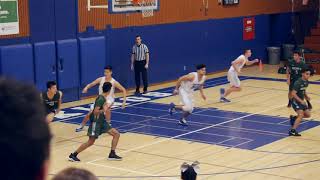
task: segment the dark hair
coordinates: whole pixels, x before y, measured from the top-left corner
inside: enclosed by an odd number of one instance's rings
[[[136,35],[136,38],[140,37],[141,39],[141,36],[140,35]]]
[[[49,157],[49,146],[51,138],[50,130],[46,121],[45,111],[38,92],[34,86],[25,84],[12,79],[0,78],[0,115],[1,119],[0,124],[1,129],[0,134],[0,144],[1,150],[0,157],[1,161],[4,165],[1,170],[1,179],[18,179],[33,180],[42,175],[44,163]]]
[[[104,70],[108,70],[112,71],[112,66],[108,65],[104,67]]]
[[[102,87],[102,89],[104,93],[109,92],[112,86],[113,85],[109,82],[105,82]]]
[[[308,67],[305,68],[304,67],[301,71],[301,73],[305,73],[305,72],[309,71],[311,75],[311,69]]]
[[[186,170],[185,171],[181,171],[181,179],[184,180],[196,180],[197,174],[193,167],[189,165],[188,165]]]
[[[55,85],[56,85],[58,84],[54,81],[49,81],[46,83],[47,89],[48,89]]]
[[[197,66],[196,64],[196,69],[199,70],[206,67],[206,65],[204,64],[198,64]]]
[[[84,169],[76,168],[71,167],[71,168],[64,169],[54,176],[52,180],[98,180],[98,179],[94,174],[89,171]]]
[[[299,54],[297,55],[301,56],[301,52],[299,51],[294,51],[293,54]]]
[[[246,51],[252,50],[250,49],[244,49],[243,52],[244,54],[248,52]]]

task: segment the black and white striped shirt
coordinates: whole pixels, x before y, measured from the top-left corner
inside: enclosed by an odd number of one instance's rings
[[[146,54],[149,53],[148,47],[144,44],[141,43],[140,45],[135,44],[132,49],[132,54],[134,54],[134,60],[139,61],[146,60]]]

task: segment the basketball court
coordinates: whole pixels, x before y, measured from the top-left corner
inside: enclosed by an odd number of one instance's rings
[[[11,148],[19,149],[16,154],[20,161],[35,162],[30,168],[38,171],[31,174],[37,177],[46,173],[47,161],[49,162],[49,179],[71,166],[88,170],[102,180],[152,180],[164,179],[181,180],[181,164],[199,162],[200,169],[197,173],[197,180],[215,180],[219,179],[254,180],[268,179],[273,180],[318,180],[320,173],[320,28],[319,0],[280,1],[198,0],[50,0],[43,1],[27,0],[0,0],[0,74],[31,84],[37,88],[36,95],[40,94],[46,106],[47,119],[52,135],[50,158],[46,157],[47,149],[41,142],[41,165],[35,152],[30,159],[25,153],[28,147],[36,152],[36,145],[25,146],[25,137],[32,139],[35,131],[26,131],[30,136],[12,133],[23,140],[16,140],[14,135],[6,137],[1,141],[4,145],[7,169],[22,173],[3,172],[3,180],[6,175],[26,176],[21,171],[31,172],[28,168],[12,163]],[[288,87],[286,74],[279,74],[277,69],[292,58],[299,64],[291,77],[299,78],[304,65],[298,63],[300,58],[317,70],[318,75],[310,77],[307,92],[312,102],[311,118],[304,118],[296,130],[290,124],[290,115],[297,115],[293,108],[288,108]],[[100,115],[97,108],[91,119],[92,137],[104,130],[104,117],[108,118],[108,111],[102,107],[112,101],[114,88],[123,92],[116,92],[116,98],[111,110],[111,125],[122,134],[116,147],[118,132],[112,131],[115,140],[109,158],[122,161],[108,161],[112,138],[108,133],[100,135],[96,141],[92,138],[82,147],[91,146],[83,151],[79,146],[88,141],[87,133],[90,120],[81,132],[75,132],[88,113],[98,94],[98,87],[92,84],[100,84],[105,98],[101,97]],[[168,113],[170,107],[181,104],[179,95],[173,95],[177,86],[184,102],[184,119],[181,112]],[[198,91],[194,92],[194,111],[187,117],[193,109],[190,99],[193,90],[202,86],[204,72],[208,72],[203,91],[206,96],[205,101]],[[295,85],[301,99],[308,82],[299,80]],[[227,74],[230,67],[229,79],[237,82],[220,98],[220,89],[229,87]],[[177,83],[177,79],[197,69],[198,73],[189,74],[182,84]],[[127,90],[126,108],[122,108],[124,92],[122,86]],[[12,108],[12,112],[5,110],[3,114],[21,115]],[[139,90],[141,72],[143,81],[143,94]],[[36,112],[40,112],[42,104],[37,101]],[[32,118],[24,116],[13,120],[27,120]],[[39,118],[37,125],[39,129],[43,116]],[[226,96],[231,102],[221,103]],[[185,119],[189,122],[187,126],[181,126]],[[22,97],[7,91],[18,99]],[[33,115],[31,123],[37,122]],[[238,82],[238,72],[242,90]],[[296,104],[295,108],[304,108]],[[283,66],[283,73],[288,72]]]
[[[308,91],[312,99],[313,106],[311,118],[303,121],[298,130],[302,132],[302,137],[288,137],[288,131],[290,127],[288,115],[295,113],[292,109],[286,107],[287,99],[287,85],[284,75],[275,74],[277,66],[266,66],[264,72],[260,73],[255,65],[254,67],[246,68],[240,78],[243,86],[243,92],[231,94],[232,103],[219,103],[219,88],[228,86],[227,78],[225,73],[210,75],[205,85],[205,92],[208,101],[203,101],[196,91],[196,109],[189,119],[189,126],[185,127],[177,124],[181,114],[177,112],[170,117],[168,110],[170,102],[180,103],[177,95],[172,97],[173,83],[168,83],[155,86],[149,93],[141,96],[128,96],[126,109],[120,109],[121,99],[117,99],[112,111],[112,126],[120,130],[121,136],[117,152],[123,157],[123,161],[108,161],[107,156],[110,149],[111,136],[105,134],[100,137],[94,145],[79,155],[80,163],[68,162],[68,155],[76,149],[79,145],[87,140],[86,130],[76,134],[75,129],[89,109],[89,105],[82,102],[77,102],[66,104],[71,107],[63,109],[64,114],[51,124],[54,136],[52,144],[52,161],[50,175],[54,174],[68,166],[75,166],[89,169],[102,179],[179,179],[180,165],[184,162],[191,163],[197,160],[200,164],[200,170],[199,179],[316,179],[317,170],[319,166],[320,140],[319,132],[320,118],[319,107],[320,97],[317,93],[320,87],[319,75],[312,77]]]

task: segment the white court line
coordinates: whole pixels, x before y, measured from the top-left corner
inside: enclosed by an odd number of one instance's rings
[[[215,82],[225,82],[223,81],[227,82],[222,84],[228,84],[229,83],[227,79],[227,77],[223,78],[225,79],[220,78],[222,79],[218,79],[215,81],[210,82],[212,81],[207,81],[203,84],[206,86],[211,86],[214,85],[210,83]],[[241,81],[248,80],[252,79],[249,77],[243,77],[245,78],[241,79]],[[223,75],[222,77],[224,77]]]
[[[288,125],[283,124],[268,122],[263,121],[249,120],[241,120],[245,122],[250,122],[254,123],[263,124],[273,125],[282,126],[290,126]]]
[[[160,109],[149,108],[141,107],[130,107],[128,108],[140,109],[151,110],[155,111],[168,112],[167,108],[166,110],[162,109]],[[168,107],[168,109],[169,109],[169,108]]]
[[[202,116],[206,117],[210,117],[222,119],[233,119],[228,117],[223,116],[219,116],[204,114],[198,114],[194,113],[193,115]]]
[[[233,136],[222,135],[208,132],[208,133],[201,132],[197,132],[200,134],[207,135],[219,136],[222,137],[235,138],[240,139],[251,140],[253,139],[239,137]],[[180,129],[174,128],[164,127],[153,125],[145,125],[140,127],[134,128],[132,129],[138,129],[146,126],[148,127],[152,127],[164,129],[168,130],[185,131],[189,131],[185,129]],[[148,133],[149,135],[158,136],[165,136],[165,135],[153,133],[152,135],[152,133]],[[145,132],[133,131],[135,133],[141,133],[145,134]],[[202,141],[205,142],[208,144],[212,144],[213,143],[208,143],[211,141]],[[188,139],[191,141],[194,139]],[[167,136],[165,137],[169,137],[171,136]]]
[[[210,156],[214,155],[219,154],[225,151],[228,151],[244,144],[252,142],[254,140],[245,142],[235,145],[228,147],[226,147],[226,148],[213,153],[211,152],[208,153],[210,154],[204,153],[206,154],[202,154],[204,155],[196,158],[198,159],[203,159],[201,158],[205,157],[209,155]],[[174,168],[176,166],[168,166],[168,168],[163,170],[157,173],[160,175],[167,170]],[[227,167],[230,169],[236,169],[238,168],[231,167]],[[219,144],[214,144],[217,145],[221,145]],[[191,157],[187,158],[190,159],[190,158]],[[201,160],[200,163],[201,165]],[[196,153],[195,155],[197,155]]]
[[[92,165],[97,166],[104,167],[112,169],[120,170],[121,171],[128,172],[132,173],[145,175],[150,176],[154,176],[157,178],[164,179],[168,179],[172,180],[172,179],[176,180],[176,178],[162,177],[157,177],[159,175],[155,175],[139,171],[131,170],[132,169],[120,168],[111,166],[100,164],[95,163],[91,162],[86,163]]]
[[[158,178],[167,179],[173,179],[175,178],[157,177],[157,176],[161,175],[162,172],[166,170],[163,170],[154,175],[145,173],[144,172],[140,172],[135,170],[120,168],[115,167],[111,166],[109,166],[97,163],[89,162],[87,163],[91,165],[92,165],[105,167],[119,170],[133,173],[142,174],[150,176],[154,176]],[[220,151],[213,153],[215,154],[219,153],[223,151],[231,149],[253,141],[254,140],[248,140],[248,141],[235,145],[231,147],[227,147],[227,148]],[[218,144],[217,145],[230,140],[234,139],[235,138],[231,138],[214,144]],[[166,159],[153,163],[154,164],[158,164],[162,162],[166,162],[168,160]],[[149,164],[148,167],[152,166],[152,164]],[[190,153],[192,152],[188,152],[186,153]],[[207,148],[210,147],[209,145]],[[211,153],[210,153],[211,155],[213,154]],[[210,145],[212,145],[211,143]],[[195,154],[194,156],[196,156]]]
[[[222,129],[231,129],[229,128],[235,129],[241,131],[253,133],[260,134],[271,135],[271,136],[274,134],[271,133],[277,133],[273,135],[275,135],[280,136],[278,135],[277,134],[281,134],[281,135],[284,133],[280,133],[271,131],[265,131],[253,129],[240,128],[231,126],[221,126],[219,127],[215,127],[213,128]],[[197,122],[193,121],[194,122],[190,122],[190,124],[199,125],[210,125],[212,124],[206,123]],[[170,120],[175,120],[177,119],[164,118],[160,118],[162,119],[157,121],[161,121],[162,120],[168,122],[173,122]],[[241,121],[245,121],[247,120],[243,120]],[[274,125],[276,125],[275,123]],[[259,133],[260,132],[262,133]],[[267,133],[269,134],[266,134]]]
[[[152,102],[153,101],[158,99],[162,99],[160,98],[155,98],[157,99],[153,99],[146,101],[138,103],[134,103],[130,105],[125,106],[127,107],[130,107],[143,104]],[[64,119],[53,121],[54,122],[62,122],[74,119],[81,117],[83,117],[87,114],[84,114],[84,115],[72,117]],[[150,91],[152,92],[172,92],[174,88],[175,87],[167,87],[170,89],[163,91],[161,91],[161,88],[160,91],[156,90],[157,91]],[[115,108],[110,109],[112,110],[115,110],[120,109],[123,107],[119,107]],[[215,87],[215,85],[219,85],[220,84],[216,84],[214,83],[210,86]],[[127,96],[130,97],[139,97],[138,96],[133,96],[135,95],[131,96]],[[205,89],[206,89],[210,87],[206,87]],[[214,79],[211,81],[214,82]],[[222,80],[218,80],[216,81],[220,81]],[[93,103],[88,103],[91,104]],[[84,104],[87,105],[89,104]],[[65,108],[68,109],[70,108]],[[164,89],[166,89],[165,87]],[[170,97],[169,95],[168,97]],[[227,84],[227,81],[226,82]]]
[[[160,121],[171,122],[176,121],[179,119],[169,118],[165,118],[165,116],[170,116],[168,115],[162,115],[164,116],[154,117],[152,118],[157,120],[155,121]],[[251,120],[241,120],[245,122],[250,122],[254,123],[263,124],[276,125],[287,126],[287,125],[275,123],[262,122]],[[199,116],[204,116],[209,117],[226,119],[233,120],[232,118],[227,118],[216,116],[207,115],[197,114]],[[203,125],[212,125],[208,123],[203,123],[195,121],[189,122],[196,125],[196,124]],[[253,129],[248,129],[246,130],[259,131],[266,133],[278,133],[276,132],[270,131],[266,131]],[[143,115],[128,113],[133,116],[151,117],[152,116],[147,116]],[[238,129],[237,127],[227,126],[220,126],[223,127],[229,127],[234,129]],[[129,114],[127,113],[118,112],[116,113],[123,114]],[[123,122],[121,121],[120,121],[112,120],[118,122]],[[205,111],[207,110],[202,110],[198,112]],[[240,128],[243,129],[247,129],[245,128]],[[150,126],[152,125],[147,125]],[[161,127],[164,128],[166,127]],[[150,118],[149,120],[151,120]],[[305,123],[304,121],[303,123]],[[138,122],[137,124],[139,124]],[[157,127],[156,125],[155,127]]]
[[[225,146],[228,147],[224,150],[229,149],[233,149],[235,147],[241,146],[241,145],[249,143],[255,141],[253,139],[249,140],[248,140],[244,142],[238,144],[234,146],[229,146],[225,144],[221,143],[216,144],[219,145]],[[224,151],[223,149],[221,152]],[[216,154],[218,153],[213,153]]]
[[[233,165],[235,167],[240,166],[246,164],[248,164],[252,162],[256,161],[260,159],[262,159],[268,156],[269,155],[271,154],[265,155],[267,154],[264,154],[260,156],[260,157],[252,159],[253,160],[248,160],[243,162],[237,163]],[[229,170],[227,169],[225,170],[219,171],[219,173],[227,172]],[[215,175],[209,175],[208,177],[218,176],[216,175],[218,174],[213,174]],[[289,148],[287,146],[280,149],[280,150]],[[272,174],[270,174],[274,176],[276,175]],[[252,172],[247,172],[250,173]],[[259,172],[262,173],[264,172]],[[215,179],[214,177],[213,179]]]
[[[188,159],[192,158],[193,157],[199,155],[193,152],[196,152],[193,150],[191,151],[187,149],[187,151],[185,151],[181,152],[181,151],[177,154],[175,154],[176,158],[178,156],[184,155],[184,156],[191,153],[194,155],[188,155]],[[142,167],[140,168],[142,169],[146,167],[150,168],[151,167],[154,165],[160,164],[161,163],[168,162],[168,159],[172,159],[170,158],[164,158],[164,159],[159,161],[153,162],[149,164],[146,164]],[[208,144],[208,146],[199,148],[200,149],[195,149],[198,150],[203,150],[211,147],[212,144]],[[159,171],[161,172],[157,172],[157,175],[159,175],[164,171],[169,170],[167,169],[163,170]],[[224,143],[222,142],[228,141],[233,139],[235,138],[231,138],[220,142],[218,143]],[[180,161],[182,161],[181,159]]]
[[[258,130],[256,129],[242,128],[230,126],[221,126],[219,127],[224,127],[228,129],[230,129],[243,130],[251,133],[255,133],[259,132],[258,133],[260,132],[265,135],[272,135],[279,136],[284,135],[288,136],[287,135],[286,133],[281,133],[272,131]]]
[[[287,134],[270,131],[258,130],[255,129],[241,128],[229,126],[222,126],[220,127],[225,127],[240,130],[247,130],[253,133],[259,132],[264,133],[270,133],[267,135],[285,135]],[[169,118],[165,118],[165,116],[169,116],[170,115],[165,115],[157,117],[149,116],[142,115],[129,113],[117,112],[119,114],[124,114],[136,116],[147,117],[153,117],[153,119],[157,119],[157,121],[161,121],[172,122],[174,119],[175,121],[178,119]],[[275,125],[279,125],[276,123],[269,123],[261,122],[253,121],[255,122],[248,120],[241,120],[243,121],[257,123],[266,124]],[[210,125],[212,124],[206,123],[204,123],[193,121],[192,124],[206,125]],[[196,114],[200,116],[216,117],[217,116],[212,116],[208,115]],[[206,109],[204,109],[198,112],[206,111]],[[241,117],[238,118],[245,118],[245,116]],[[250,115],[256,115],[254,114],[247,114]],[[229,118],[227,119],[234,120],[230,118]],[[281,126],[285,126],[287,125],[283,125]],[[120,120],[119,122],[121,122]]]
[[[258,114],[269,111],[279,108],[284,106],[285,105],[281,105],[279,106],[278,106],[261,111],[254,113],[253,113],[243,116],[223,122],[206,127],[196,130],[186,133],[181,134],[176,136],[174,136],[170,138],[164,139],[157,141],[156,141],[152,143],[140,146],[127,150],[123,152],[121,152],[121,154],[125,154],[139,149],[143,149],[143,148],[157,144],[171,140],[177,138],[190,134],[204,130],[224,124],[239,120],[240,119],[247,117],[249,117],[253,115]],[[98,161],[104,159],[104,157],[102,158],[98,158],[98,159],[87,162],[88,163],[90,163]]]
[[[138,127],[132,128],[128,130],[123,129],[122,131],[127,132],[131,132],[137,129],[143,128],[149,125],[144,125],[140,124],[142,125]],[[116,128],[120,130],[122,129],[118,128]]]
[[[152,101],[159,99],[162,99],[160,98],[155,98],[157,99],[153,99],[146,101],[138,103],[134,103],[130,105],[125,106],[128,107],[132,107],[134,106],[143,104],[148,103],[153,103]],[[84,114],[84,115],[72,117],[60,120],[52,121],[55,122],[62,122],[67,121],[78,118],[83,117],[87,114]],[[205,89],[218,86],[222,84],[216,83],[212,83],[214,84],[210,84],[210,87],[206,87]],[[163,91],[161,91],[161,88],[159,92],[172,92],[172,89],[175,87],[167,87],[170,89]],[[120,109],[123,107],[119,107],[111,109],[114,110]],[[215,103],[211,103],[205,104],[205,106],[216,103],[218,102],[213,102]],[[245,80],[250,80],[249,76],[248,78],[243,79]],[[139,96],[129,96],[127,97],[137,97]],[[215,80],[214,78],[212,81],[213,82],[215,82]],[[234,101],[231,103],[237,102],[239,101]],[[227,80],[224,84],[228,83]],[[263,92],[268,90],[263,90],[265,91],[260,91]],[[153,92],[158,92],[156,91],[150,91]],[[222,81],[220,80],[216,80],[217,81]],[[222,80],[224,81],[226,80],[224,79]],[[237,98],[239,97],[236,97],[233,99]],[[241,97],[243,96],[238,96]],[[93,103],[88,103],[91,104]],[[197,113],[199,112],[194,112]],[[165,87],[164,89],[166,89]],[[170,97],[169,95],[168,97]],[[88,105],[87,103],[86,105]],[[200,107],[202,107],[201,105]],[[68,109],[67,107],[66,109]]]

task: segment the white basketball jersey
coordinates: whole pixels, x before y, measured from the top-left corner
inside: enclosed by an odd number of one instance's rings
[[[112,78],[111,81],[109,81],[112,85],[112,86],[109,93],[108,97],[112,97],[113,98],[115,97],[114,93],[115,89],[114,84],[116,81],[116,80]],[[106,82],[105,77],[101,77],[101,80],[99,86],[99,94],[100,96],[103,92],[102,88],[104,83]]]
[[[198,79],[198,73],[196,72],[193,72],[189,73],[189,75],[191,74],[194,75],[194,80],[192,81],[182,81],[181,84],[180,88],[181,88],[186,91],[186,92],[191,93],[196,90],[200,88],[203,84],[205,80],[206,76],[203,76],[201,80]]]
[[[240,55],[235,61],[236,61],[240,59],[245,59],[245,62],[244,60],[242,64],[237,64],[235,65],[239,70],[242,69],[245,64],[248,60],[244,55]],[[229,70],[234,71],[235,71],[234,66],[233,68],[232,64]]]

